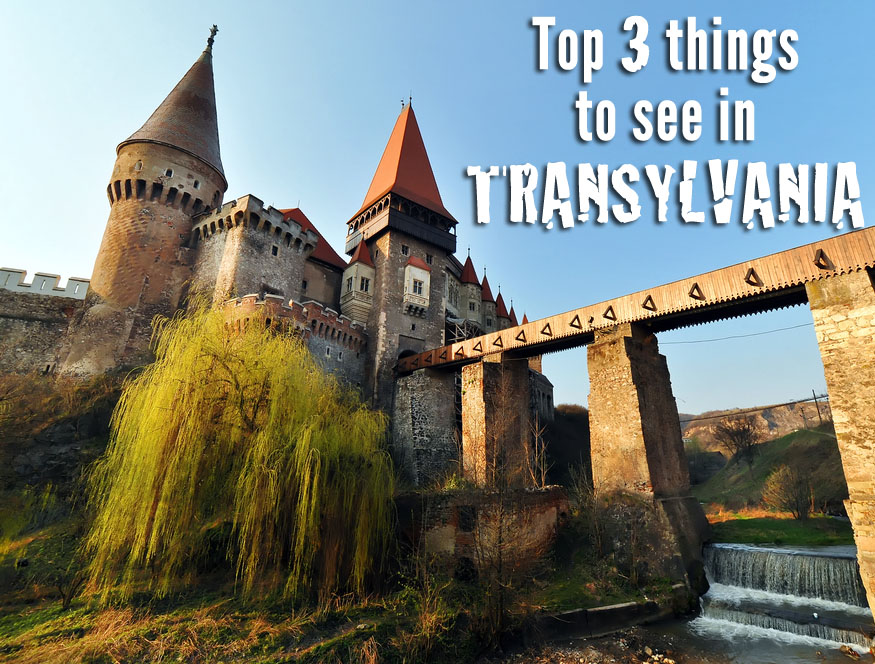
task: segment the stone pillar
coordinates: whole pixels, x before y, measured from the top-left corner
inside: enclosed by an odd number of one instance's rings
[[[391,424],[393,453],[401,475],[417,486],[423,486],[441,478],[457,468],[460,446],[456,433],[454,401],[454,373],[428,369],[424,369],[396,379]]]
[[[850,497],[845,503],[853,528],[861,574],[870,607],[875,611],[875,289],[872,272],[863,270],[808,283],[806,288],[822,359],[837,439]]]
[[[701,546],[709,534],[709,526],[700,505],[689,493],[689,473],[682,440],[678,414],[665,357],[659,354],[655,336],[634,324],[622,324],[610,330],[597,333],[594,342],[588,346],[588,370],[590,381],[589,409],[593,484],[598,493],[629,492],[653,502],[661,508],[663,532],[651,533],[649,537],[670,539],[674,555],[679,555],[691,586],[698,591],[705,590],[701,553]]]
[[[531,433],[529,420],[530,404],[528,363],[526,359],[509,360],[499,356],[490,356],[481,361],[462,368],[462,447],[464,476],[479,486],[523,486],[527,484],[527,463]]]

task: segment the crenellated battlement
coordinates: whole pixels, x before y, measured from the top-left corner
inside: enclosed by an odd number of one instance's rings
[[[263,319],[268,324],[292,324],[301,334],[305,340],[320,339],[339,348],[347,348],[358,353],[367,345],[367,334],[364,326],[341,314],[312,300],[302,303],[292,300],[286,304],[281,296],[266,295],[262,298],[255,293],[228,300],[223,305],[231,321],[244,323],[253,319]]]
[[[263,201],[250,194],[228,202],[218,209],[195,218],[192,233],[192,246],[213,236],[237,227],[241,227],[260,231],[273,238],[274,243],[289,248],[293,247],[297,253],[308,255],[315,249],[319,236],[311,230],[304,230],[295,220],[285,219],[282,212],[270,206],[265,207]]]
[[[63,297],[84,300],[91,280],[73,277],[68,278],[65,288],[59,288],[60,276],[55,274],[43,273],[35,273],[31,283],[25,283],[26,271],[10,268],[0,268],[0,288],[11,291],[58,297]]]

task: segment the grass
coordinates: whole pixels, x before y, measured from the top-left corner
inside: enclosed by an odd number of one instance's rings
[[[753,516],[742,511],[734,514],[734,518],[727,518],[713,523],[712,542],[732,542],[754,544],[770,544],[798,546],[850,545],[854,543],[852,527],[848,521],[815,514],[804,522],[796,520],[788,515]]]

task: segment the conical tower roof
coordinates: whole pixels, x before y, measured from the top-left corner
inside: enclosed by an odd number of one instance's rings
[[[215,32],[212,32],[207,47],[179,82],[141,128],[120,144],[118,150],[127,144],[141,142],[161,144],[179,149],[199,159],[217,171],[225,179],[220,153],[212,61],[212,43]]]
[[[508,315],[508,316],[511,322],[512,326],[516,326],[519,324],[514,311],[513,305],[512,304]]]
[[[375,267],[371,256],[364,239],[362,239],[357,246],[350,261],[350,265],[358,262],[371,267]]]
[[[509,317],[502,295],[500,291],[496,299],[496,316],[508,319]]]
[[[471,284],[480,285],[480,283],[469,254],[464,265],[461,274],[461,282],[464,284]]]
[[[486,275],[484,274],[481,291],[481,300],[484,302],[495,302],[492,294]]]
[[[451,214],[444,207],[412,106],[409,102],[403,109],[397,120],[362,205],[354,217],[388,193],[393,192],[455,221]]]

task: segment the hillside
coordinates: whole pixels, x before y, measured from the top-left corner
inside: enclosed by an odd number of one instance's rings
[[[782,464],[797,468],[810,477],[815,491],[815,509],[830,512],[843,512],[842,500],[848,495],[837,444],[831,425],[826,424],[821,427],[797,431],[759,445],[751,469],[746,463],[732,460],[722,469],[705,482],[692,488],[692,492],[701,502],[715,504],[733,510],[759,505],[762,495],[763,485],[770,474]]]
[[[757,425],[763,440],[772,440],[786,435],[795,431],[817,427],[821,421],[831,421],[831,414],[828,401],[819,398],[817,407],[813,401],[779,406],[767,406],[752,412],[743,412],[747,416],[752,417]],[[721,411],[710,411],[696,415],[680,415],[681,427],[684,438],[695,441],[703,450],[726,452],[714,438],[714,430],[724,416],[731,416],[737,413],[741,413],[743,409],[732,409]],[[818,414],[818,406],[820,411],[820,418]]]

